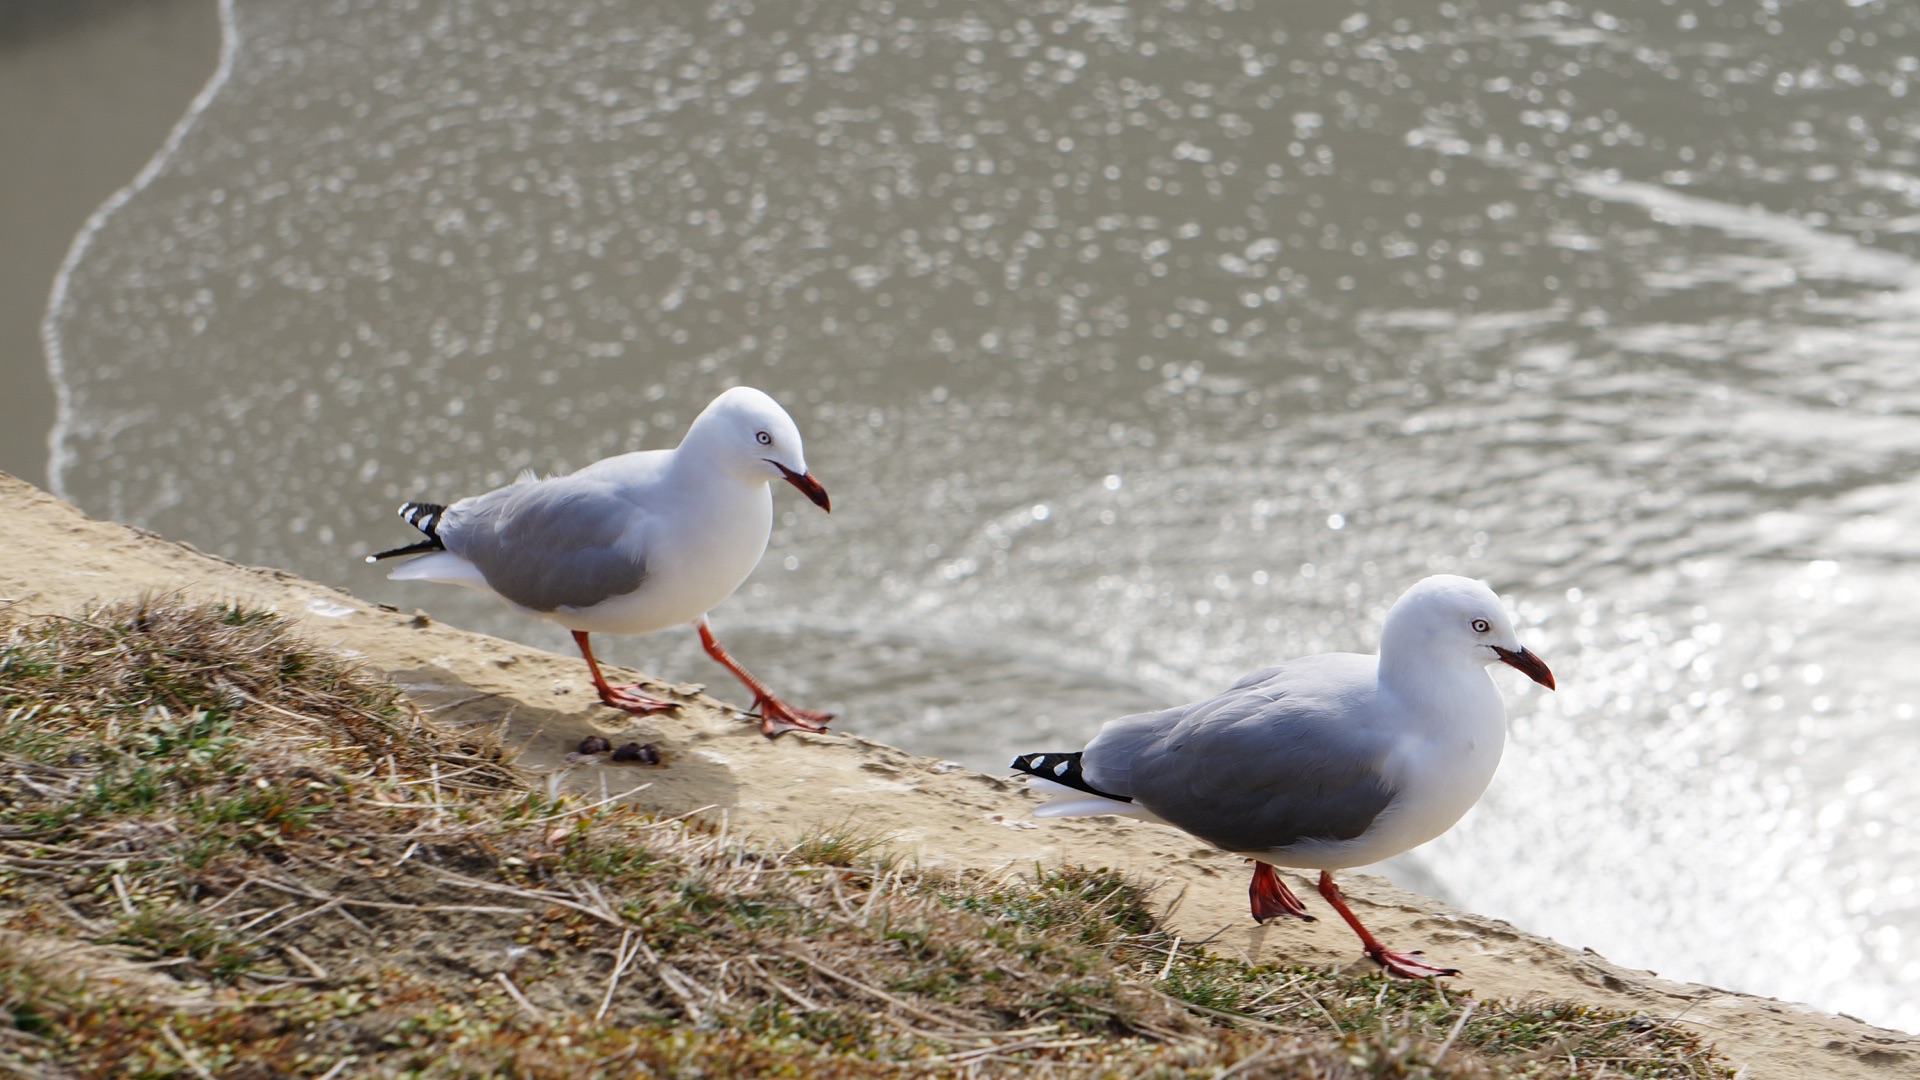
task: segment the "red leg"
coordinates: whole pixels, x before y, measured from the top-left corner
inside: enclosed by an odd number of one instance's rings
[[[1323,871],[1319,880],[1318,890],[1358,935],[1368,956],[1391,974],[1415,979],[1459,975],[1458,969],[1438,967],[1417,959],[1418,953],[1397,953],[1389,951],[1364,927],[1347,905],[1341,892],[1328,871]]]
[[[591,650],[588,632],[573,631],[571,635],[589,667],[593,683],[603,704],[638,715],[674,710],[677,703],[642,693],[637,686],[613,687],[607,683]]]
[[[761,730],[769,739],[788,731],[797,730],[819,733],[825,731],[834,714],[804,709],[789,705],[774,697],[769,690],[735,661],[721,646],[704,617],[696,624],[703,645],[710,656],[737,677],[754,695],[754,708],[762,717]]]
[[[1254,864],[1250,892],[1252,915],[1256,922],[1264,923],[1268,919],[1284,915],[1297,917],[1310,922],[1316,919],[1308,913],[1300,899],[1290,890],[1271,865],[1257,860],[1251,860]]]

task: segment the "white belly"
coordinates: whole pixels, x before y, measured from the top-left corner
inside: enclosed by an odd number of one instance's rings
[[[1383,770],[1398,793],[1362,835],[1346,841],[1310,841],[1276,851],[1246,854],[1278,865],[1307,869],[1339,869],[1372,864],[1402,853],[1434,839],[1452,827],[1481,797],[1493,776],[1504,749],[1505,709],[1489,680],[1487,698],[1428,732],[1409,735]]]
[[[571,630],[634,635],[694,622],[734,593],[757,566],[771,537],[772,497],[767,484],[757,484],[734,492],[712,491],[697,510],[689,509],[662,518],[663,530],[649,541],[645,577],[636,591],[584,608],[561,607],[550,613],[537,613]]]

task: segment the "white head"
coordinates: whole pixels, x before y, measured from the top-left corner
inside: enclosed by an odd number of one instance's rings
[[[1506,609],[1494,592],[1480,581],[1453,575],[1436,575],[1421,580],[1407,590],[1390,609],[1383,625],[1380,650],[1383,673],[1395,665],[1412,661],[1425,665],[1456,664],[1483,667],[1496,661],[1510,665],[1551,690],[1556,684],[1546,664],[1520,644]]]
[[[697,447],[696,453],[708,466],[729,467],[740,474],[765,480],[786,479],[822,509],[831,511],[826,489],[808,472],[801,436],[793,420],[773,398],[759,390],[742,386],[727,390],[714,399],[693,421],[680,445]]]

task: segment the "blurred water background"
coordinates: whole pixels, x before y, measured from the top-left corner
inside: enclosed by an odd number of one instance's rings
[[[1372,648],[1379,615],[1410,581],[1439,570],[1484,577],[1509,599],[1563,688],[1550,696],[1511,676],[1512,739],[1493,789],[1458,829],[1386,869],[1405,883],[1626,963],[1920,1030],[1920,665],[1904,661],[1920,632],[1920,113],[1920,8],[1717,0],[1504,4],[827,0],[797,3],[235,1],[221,9],[227,50],[209,94],[151,176],[81,235],[45,325],[60,409],[51,482],[87,510],[504,636],[563,649],[563,635],[459,590],[389,583],[358,557],[409,537],[391,510],[402,497],[453,497],[634,448],[669,445],[714,392],[747,382],[787,403],[837,508],[829,518],[784,491],[769,559],[715,621],[733,651],[793,701],[840,710],[844,729],[993,770],[1015,749],[1071,748],[1112,715],[1213,691],[1252,667],[1307,651]],[[734,692],[688,634],[605,642],[610,657]]]
[[[221,37],[215,0],[0,0],[0,185],[0,382],[0,468],[44,487],[47,483],[47,438],[55,407],[39,332],[52,277],[87,218],[147,164],[213,69]]]

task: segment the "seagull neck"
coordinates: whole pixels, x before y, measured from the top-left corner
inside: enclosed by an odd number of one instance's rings
[[[1452,700],[1462,693],[1467,694],[1491,685],[1484,668],[1470,663],[1452,662],[1454,658],[1422,650],[1392,649],[1383,641],[1378,663],[1378,681],[1383,688],[1405,701],[1436,700]]]
[[[688,431],[676,449],[667,470],[670,478],[676,483],[711,484],[715,478],[735,473],[740,470],[729,468],[730,460],[715,429],[696,423]]]
[[[1402,694],[1411,691],[1418,694],[1420,687],[1431,682],[1433,664],[1428,660],[1429,650],[1423,635],[1404,618],[1397,604],[1383,625],[1378,657],[1378,679],[1382,686]]]

